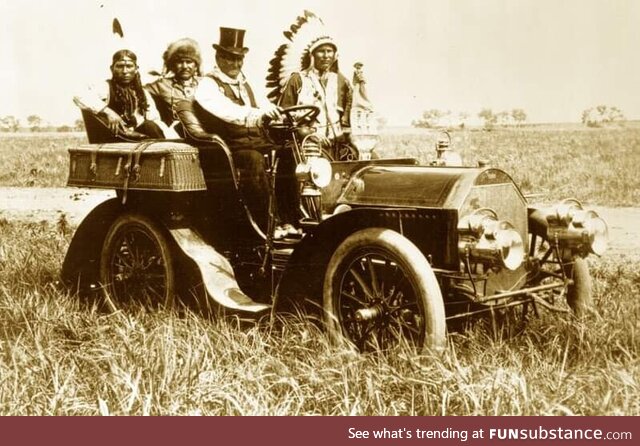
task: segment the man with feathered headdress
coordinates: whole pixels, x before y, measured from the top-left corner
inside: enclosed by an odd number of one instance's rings
[[[288,107],[302,104],[319,106],[320,110],[318,118],[318,128],[321,134],[330,139],[340,138],[344,134],[350,132],[350,111],[352,99],[352,88],[347,78],[337,70],[337,47],[334,41],[328,37],[323,37],[312,43],[309,47],[310,61],[309,66],[298,72],[291,75],[284,88],[283,93],[278,103],[281,107]]]
[[[193,100],[195,90],[199,83],[202,63],[199,44],[191,38],[183,38],[169,44],[163,55],[164,67],[159,79],[145,86],[154,99],[163,121],[172,128],[176,129],[180,133],[179,121],[176,110],[176,105],[185,100]]]
[[[338,70],[337,44],[328,34],[323,22],[311,12],[305,11],[304,15],[298,18],[296,23],[284,34],[290,42],[281,46],[276,52],[276,56],[271,62],[271,68],[267,83],[267,87],[276,87],[270,96],[280,107],[288,107],[296,105],[317,105],[320,110],[317,126],[319,134],[331,140],[349,142],[351,129],[350,114],[353,97],[353,91],[348,79]]]

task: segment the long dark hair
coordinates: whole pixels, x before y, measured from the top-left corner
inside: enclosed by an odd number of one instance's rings
[[[111,83],[113,87],[114,95],[114,102],[120,110],[115,110],[120,112],[127,123],[135,122],[134,116],[137,108],[140,109],[143,115],[147,111],[149,106],[143,88],[139,72],[137,70],[131,83],[127,85],[123,85],[113,82],[113,77]],[[117,62],[126,57],[132,60],[137,66],[137,55],[128,49],[122,49],[113,54],[112,61],[112,67]]]

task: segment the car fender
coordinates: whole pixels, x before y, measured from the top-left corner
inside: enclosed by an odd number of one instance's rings
[[[361,229],[370,228],[385,228],[394,230],[406,237],[418,246],[421,251],[425,251],[425,246],[416,230],[418,222],[420,228],[435,227],[441,228],[447,225],[456,228],[455,211],[443,209],[428,209],[369,207],[365,208],[355,208],[328,218],[308,232],[295,248],[289,260],[278,289],[277,308],[287,309],[287,303],[314,302],[314,306],[321,301],[323,280],[329,260],[340,244],[350,235]],[[451,248],[446,237],[439,237],[440,255],[445,258]]]
[[[89,290],[91,286],[97,284],[99,277],[99,268],[100,256],[105,237],[114,220],[123,210],[121,202],[118,198],[112,198],[95,207],[82,221],[75,232],[64,259],[61,272],[61,281],[75,292],[81,292]]]
[[[183,254],[195,263],[209,297],[225,308],[256,313],[269,309],[268,305],[256,303],[243,293],[240,289],[228,260],[202,239],[194,229],[184,223],[177,228],[169,221],[138,208],[137,212],[144,212],[162,225]],[[61,274],[62,282],[75,292],[87,293],[99,283],[99,266],[101,253],[106,235],[118,215],[127,210],[118,198],[112,198],[95,207],[80,224],[73,237],[64,259]],[[210,308],[209,302],[205,302],[205,307]]]
[[[268,305],[256,302],[242,292],[236,280],[233,269],[229,261],[212,246],[204,241],[195,230],[187,226],[173,228],[167,228],[171,236],[185,256],[195,263],[208,296],[218,304],[227,309],[244,311],[254,313],[262,312],[272,308]],[[211,308],[210,302],[199,302],[205,308]]]

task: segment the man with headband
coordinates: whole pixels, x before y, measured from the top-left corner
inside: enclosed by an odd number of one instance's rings
[[[164,130],[168,129],[162,121],[152,98],[142,87],[137,62],[137,57],[131,50],[123,49],[113,54],[111,68],[112,78],[95,86],[90,86],[84,94],[74,97],[74,102],[82,109],[90,110],[103,120],[113,134],[126,136],[135,133],[145,135],[151,138],[165,138]]]

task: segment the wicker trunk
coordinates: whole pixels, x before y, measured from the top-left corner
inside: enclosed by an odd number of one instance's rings
[[[137,143],[120,143],[84,145],[69,150],[70,164],[68,186],[109,189],[172,191],[181,192],[207,190],[199,158],[198,149],[188,144],[177,142],[166,142],[148,141]]]

